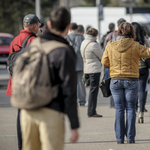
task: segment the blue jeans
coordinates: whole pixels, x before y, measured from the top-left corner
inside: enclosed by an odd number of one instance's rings
[[[127,141],[134,141],[135,139],[136,131],[135,127],[136,117],[136,102],[138,94],[138,81],[128,80],[111,80],[110,86],[111,92],[113,96],[115,105],[115,132],[117,141],[124,141],[124,137],[126,134],[127,138]],[[126,110],[126,126],[125,123],[125,108]]]

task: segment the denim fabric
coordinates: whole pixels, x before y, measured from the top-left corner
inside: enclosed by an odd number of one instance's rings
[[[127,141],[134,141],[135,139],[136,131],[135,127],[136,117],[136,103],[138,92],[138,81],[134,81],[130,80],[129,81],[125,80],[111,80],[110,87],[114,99],[115,105],[115,132],[117,141],[124,141],[124,136],[126,135],[127,137]],[[125,121],[125,109],[126,111],[126,124]]]
[[[110,76],[109,68],[105,68],[105,80],[106,80],[111,77]],[[110,96],[110,107],[115,107],[114,101],[112,96]]]
[[[109,68],[105,68],[105,80],[109,78],[110,78]]]
[[[83,104],[83,106],[86,102],[86,93],[85,86],[82,82],[83,71],[76,71],[77,75],[77,97],[79,104]]]

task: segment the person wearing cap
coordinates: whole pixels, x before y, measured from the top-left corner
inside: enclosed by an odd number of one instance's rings
[[[35,37],[36,39],[36,35],[39,29],[39,25],[40,21],[38,17],[34,14],[29,14],[25,16],[23,20],[23,28],[25,28],[21,30],[19,35],[15,37],[13,41],[11,42],[9,50],[9,56],[13,51],[17,51],[21,48],[18,46],[21,46],[26,37],[32,34],[34,35],[32,36],[31,36],[27,42],[27,46]],[[18,146],[19,150],[23,149],[22,148],[22,141],[20,125],[20,110],[18,110],[17,123],[17,132],[18,142]],[[7,88],[6,92],[6,96],[7,95],[11,97],[12,93],[12,87],[11,89],[12,83],[12,78],[10,77]]]
[[[81,44],[84,39],[84,36],[78,33],[77,34],[78,25],[75,23],[71,23],[70,32],[71,33],[66,36],[66,38],[67,40],[74,49],[76,53],[77,57],[76,65],[77,81],[77,96],[78,102],[80,106],[85,106],[86,100],[86,93],[84,84],[82,83],[83,69],[83,60],[80,52],[80,48]]]
[[[77,80],[75,68],[76,64],[76,55],[73,48],[69,44],[64,38],[67,34],[70,27],[71,13],[64,7],[57,7],[50,12],[49,20],[47,22],[48,31],[47,29],[37,40],[39,39],[41,45],[45,45],[49,48],[50,47],[53,49],[47,54],[47,58],[49,71],[50,72],[46,75],[50,77],[52,87],[57,86],[58,88],[58,93],[55,98],[53,98],[51,102],[45,106],[41,107],[42,108],[32,110],[24,109],[21,110],[21,124],[23,141],[23,145],[22,150],[64,150],[65,132],[65,117],[67,115],[70,126],[70,141],[74,143],[78,140],[79,134],[78,136],[79,121],[78,116],[77,105],[76,84]],[[34,41],[36,45],[36,38]],[[38,49],[42,51],[41,47]]]

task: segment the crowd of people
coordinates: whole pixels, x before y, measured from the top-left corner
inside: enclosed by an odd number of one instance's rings
[[[128,23],[125,19],[121,18],[117,21],[118,31],[115,30],[115,23],[109,23],[109,30],[101,39],[100,43],[97,42],[98,30],[90,26],[85,32],[83,25],[78,25],[75,23],[71,23],[71,16],[68,10],[63,7],[57,7],[50,14],[50,18],[47,23],[47,29],[45,28],[45,24],[34,14],[29,14],[23,18],[24,29],[20,31],[20,33],[12,42],[10,46],[10,54],[18,50],[27,36],[34,33],[34,35],[27,41],[28,49],[34,40],[38,37],[41,44],[54,41],[60,44],[60,46],[57,45],[47,56],[48,65],[50,80],[52,86],[58,86],[58,94],[50,103],[36,110],[18,109],[17,122],[17,128],[18,146],[19,150],[41,150],[41,148],[44,150],[50,149],[55,150],[62,150],[64,146],[64,114],[67,114],[70,122],[71,132],[71,142],[76,142],[78,139],[78,134],[79,122],[77,109],[78,105],[83,106],[88,105],[87,114],[88,117],[94,117],[99,118],[104,117],[96,112],[97,104],[97,99],[99,88],[100,78],[102,70],[102,66],[104,66],[104,79],[111,78],[110,88],[112,95],[110,98],[110,107],[115,109],[115,131],[117,143],[123,144],[126,135],[127,139],[127,143],[135,143],[136,127],[135,128],[136,117],[136,113],[138,106],[138,100],[140,108],[138,118],[138,123],[144,123],[144,111],[147,111],[145,107],[147,94],[147,88],[149,72],[148,68],[145,62],[145,58],[150,57],[150,49],[145,29],[137,22]],[[86,103],[86,88],[82,81],[83,75],[84,74],[85,79],[89,81],[89,89],[88,100]],[[12,84],[13,78],[10,77],[6,94],[11,97],[13,94]],[[36,37],[39,30],[39,28],[42,33]]]

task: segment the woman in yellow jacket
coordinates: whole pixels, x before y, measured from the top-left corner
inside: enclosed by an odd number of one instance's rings
[[[150,48],[147,48],[139,44],[138,42],[134,41],[135,37],[134,30],[133,26],[129,23],[127,22],[123,22],[119,27],[117,34],[118,36],[107,44],[101,61],[104,66],[110,68],[110,74],[111,80],[110,87],[112,95],[114,99],[115,105],[115,132],[118,145],[119,144],[123,144],[125,135],[127,136],[127,143],[135,143],[135,139],[136,131],[135,127],[136,117],[136,103],[138,92],[139,69],[139,59],[141,58],[150,57]],[[126,109],[126,124],[125,121],[125,117],[124,115]]]

